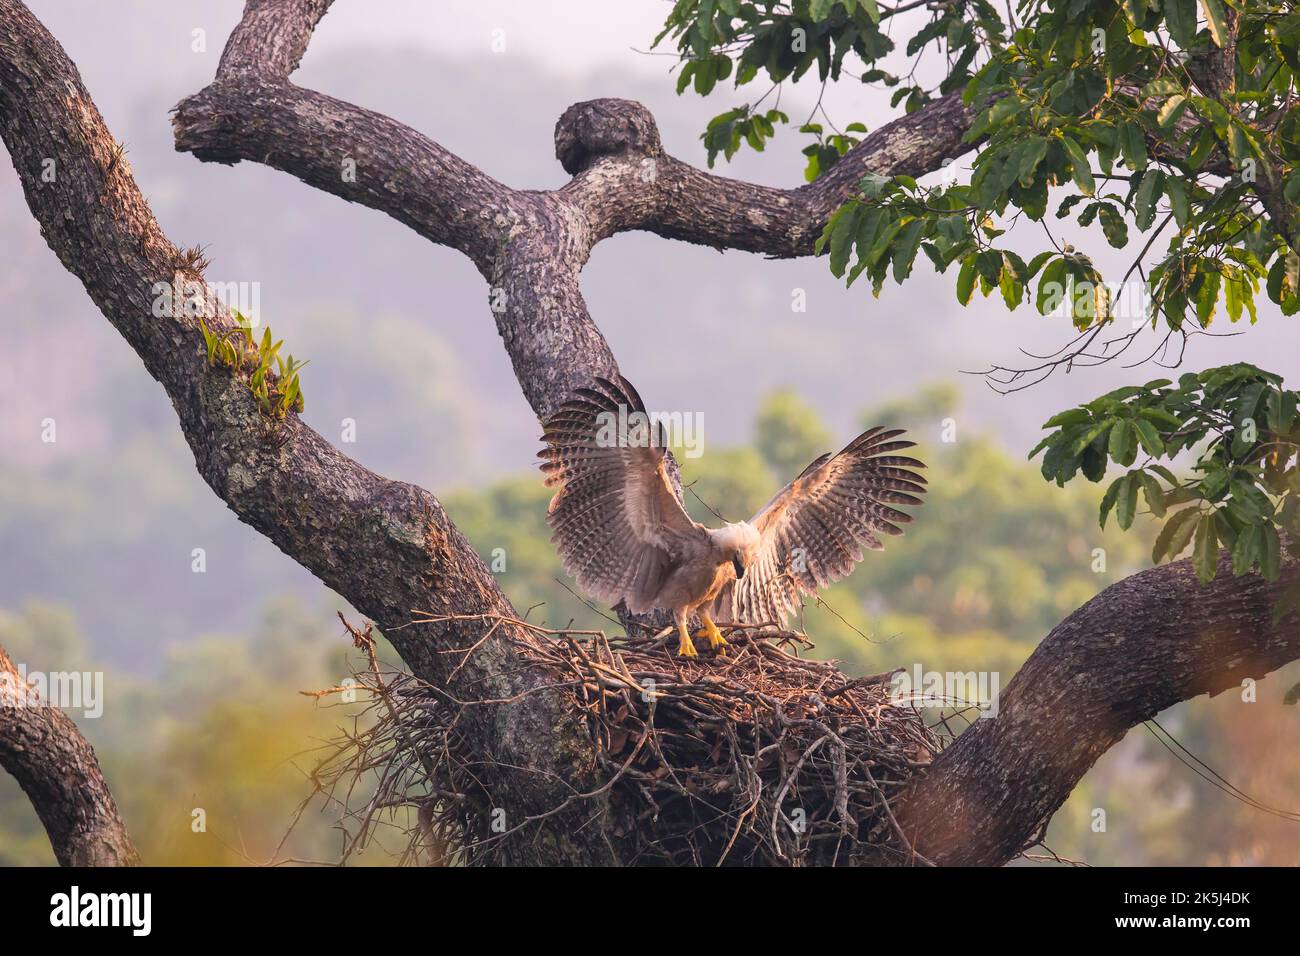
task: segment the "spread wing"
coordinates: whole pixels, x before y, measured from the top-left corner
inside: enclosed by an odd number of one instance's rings
[[[801,603],[801,594],[811,594],[848,575],[863,556],[863,549],[883,550],[882,536],[903,534],[898,525],[910,522],[912,517],[892,505],[920,505],[926,479],[908,468],[924,468],[919,460],[892,454],[915,445],[908,441],[893,441],[903,430],[876,428],[866,431],[836,455],[826,455],[813,462],[749,521],[762,536],[757,553],[742,578],[729,584],[718,596],[713,609],[717,619],[748,623],[781,622]]]
[[[615,383],[598,377],[591,388],[581,389],[544,423],[542,466],[547,486],[557,488],[548,508],[548,521],[565,569],[585,592],[612,605],[623,599],[634,614],[650,610],[665,580],[685,552],[707,544],[706,530],[687,515],[674,493],[665,470],[667,452],[661,429],[649,424],[644,405],[634,388],[621,375]]]

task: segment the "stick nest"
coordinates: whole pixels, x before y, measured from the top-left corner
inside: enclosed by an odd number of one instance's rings
[[[622,856],[636,863],[694,865],[906,865],[926,862],[907,846],[892,809],[916,772],[926,767],[950,735],[926,725],[917,709],[891,699],[889,673],[849,680],[835,664],[797,656],[811,644],[800,634],[772,629],[731,629],[726,656],[681,660],[666,638],[607,637],[601,632],[545,631],[537,631],[520,649],[567,697],[591,736],[602,785],[564,801],[591,801],[593,816],[615,811],[589,825],[609,827],[608,838],[632,849]],[[329,746],[313,777],[318,792],[342,812],[343,860],[375,841],[406,863],[492,863],[501,861],[501,845],[537,823],[499,820],[483,809],[483,790],[458,738],[457,715],[463,706],[408,674],[386,673],[378,666],[371,637],[348,626],[357,644],[368,651],[369,666],[354,677],[372,695],[353,732]],[[396,849],[383,837],[399,833]]]

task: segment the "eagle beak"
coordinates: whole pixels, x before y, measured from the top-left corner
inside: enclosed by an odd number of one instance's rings
[[[745,567],[738,555],[732,557],[732,563],[737,579],[743,578],[745,573]]]

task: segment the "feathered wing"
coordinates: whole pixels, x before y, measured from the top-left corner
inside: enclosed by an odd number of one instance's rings
[[[548,520],[566,572],[573,576],[583,591],[612,605],[623,599],[634,614],[650,610],[668,574],[687,550],[707,543],[707,532],[686,514],[672,489],[665,470],[666,447],[657,429],[637,426],[646,409],[635,389],[621,375],[615,383],[598,377],[591,388],[580,389],[544,424],[542,464],[548,486],[557,488],[548,509]]]
[[[847,576],[863,556],[863,549],[883,550],[882,536],[903,534],[898,525],[910,522],[913,518],[892,505],[920,505],[926,479],[909,469],[925,467],[920,461],[892,453],[914,446],[914,442],[893,440],[903,432],[876,427],[862,434],[836,455],[825,455],[813,462],[749,521],[762,536],[758,552],[742,578],[727,585],[714,603],[714,615],[720,620],[746,623],[783,622],[801,603],[801,595],[813,593]]]

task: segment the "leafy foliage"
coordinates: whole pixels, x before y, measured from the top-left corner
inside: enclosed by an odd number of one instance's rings
[[[1051,418],[1044,427],[1053,430],[1029,456],[1043,452],[1042,475],[1062,486],[1080,471],[1091,481],[1101,481],[1112,463],[1127,470],[1111,482],[1099,507],[1102,527],[1113,512],[1121,529],[1132,527],[1141,498],[1150,514],[1164,522],[1151,553],[1155,563],[1178,556],[1191,543],[1196,571],[1202,582],[1215,577],[1220,543],[1231,551],[1233,572],[1240,575],[1257,568],[1268,580],[1277,580],[1283,546],[1280,531],[1291,534],[1284,547],[1294,556],[1300,556],[1300,430],[1296,412],[1300,394],[1283,388],[1280,377],[1243,363],[1183,375],[1176,384],[1166,379],[1121,388]],[[1188,477],[1181,479],[1163,463],[1189,452],[1195,457]]]
[[[676,85],[679,94],[690,88],[700,95],[710,95],[721,82],[731,79],[737,89],[763,78],[773,85],[756,104],[742,106],[715,117],[704,135],[711,165],[720,151],[730,159],[743,141],[759,151],[777,123],[789,123],[789,117],[778,110],[756,113],[763,100],[786,82],[796,83],[813,74],[822,84],[848,78],[893,89],[892,104],[912,112],[928,102],[934,92],[910,77],[885,70],[881,62],[897,49],[889,19],[902,10],[920,6],[913,3],[892,7],[869,0],[751,0],[677,0],[654,44],[671,37],[682,60]],[[977,57],[989,44],[1000,44],[1006,31],[994,7],[985,0],[957,0],[945,4],[905,43],[909,57],[934,44],[944,49],[951,65],[936,91],[944,94],[961,87]],[[810,181],[831,167],[857,140],[854,134],[868,131],[859,121],[829,135],[811,116],[798,129],[816,140],[802,149],[808,159],[807,176]]]
[[[997,292],[1009,310],[1028,302],[1039,312],[1068,318],[1086,346],[1101,329],[1125,323],[1129,342],[1145,324],[1181,336],[1209,327],[1217,315],[1256,322],[1261,296],[1289,316],[1300,310],[1300,95],[1300,14],[1291,3],[1224,0],[1026,0],[1002,10],[981,2],[882,5],[853,2],[754,3],[680,0],[660,37],[672,34],[683,60],[679,93],[692,79],[701,94],[734,73],[737,88],[764,74],[775,86],[799,80],[816,65],[821,83],[841,80],[859,65],[861,81],[896,87],[892,103],[912,112],[937,95],[957,91],[977,114],[965,137],[976,150],[967,182],[949,174],[935,184],[869,175],[827,223],[815,247],[849,286],[865,274],[877,295],[888,278],[907,282],[921,252],[941,274],[952,270],[959,303]],[[1283,547],[1300,556],[1300,481],[1296,461],[1296,393],[1283,388],[1279,377],[1249,365],[1235,365],[1119,389],[1049,420],[1050,435],[1040,444],[1043,476],[1062,485],[1079,475],[1099,483],[1113,465],[1124,471],[1108,485],[1099,516],[1129,530],[1141,504],[1164,523],[1152,553],[1157,563],[1191,547],[1201,580],[1214,577],[1220,546],[1229,549],[1234,572],[1277,577]],[[1092,257],[1053,235],[1053,223],[1068,218],[1114,248],[1140,248],[1122,279],[1103,278]],[[1041,225],[1048,241],[1034,254],[1005,247],[1003,236],[1023,218]],[[943,78],[931,89],[915,84],[916,61],[929,50],[944,55]],[[920,27],[899,51],[882,22],[912,10]],[[848,140],[823,148],[818,123],[809,177],[838,161]],[[1189,457],[1191,474],[1181,480],[1170,467]],[[910,72],[891,67],[901,54],[914,59]],[[1278,607],[1300,606],[1300,593]]]
[[[763,151],[766,141],[775,133],[775,122],[788,123],[788,116],[776,109],[771,109],[764,113],[753,113],[745,106],[723,113],[711,120],[702,138],[708,151],[708,163],[712,168],[719,152],[729,161],[740,148],[742,140],[757,152]]]
[[[1039,278],[1033,304],[1043,313],[1063,311],[1080,330],[1107,323],[1121,306],[1127,318],[1164,322],[1171,330],[1209,325],[1220,305],[1234,323],[1247,313],[1253,322],[1261,286],[1286,315],[1300,310],[1300,257],[1289,211],[1300,194],[1300,119],[1294,71],[1300,68],[1300,15],[1287,3],[1239,3],[1232,0],[1026,0],[1013,20],[985,2],[935,4],[926,23],[905,43],[906,56],[919,58],[931,47],[946,55],[947,72],[934,90],[910,84],[880,65],[896,49],[883,22],[918,5],[841,2],[748,3],[683,0],[676,4],[659,39],[671,34],[683,59],[678,92],[692,84],[702,95],[733,74],[737,88],[764,74],[776,87],[802,79],[816,64],[822,83],[857,74],[862,81],[896,87],[893,103],[914,111],[936,94],[962,89],[966,103],[981,108],[967,139],[981,144],[969,183],[922,188],[905,176],[887,185],[873,180],[829,222],[820,249],[830,251],[833,271],[851,282],[866,271],[877,293],[890,269],[898,282],[906,281],[918,251],[924,251],[940,272],[957,263],[957,296],[965,304],[977,284],[985,296],[997,288],[1011,309],[1027,299],[1030,279]],[[1056,205],[1055,216],[1099,229],[1107,244],[1125,248],[1133,230],[1150,235],[1133,267],[1145,280],[1121,302],[1083,253],[1057,242],[1029,261],[993,243],[1016,216],[1045,223],[1054,186],[1074,189]],[[712,160],[720,151],[731,157],[744,139],[761,149],[775,111],[760,115],[747,105],[720,116],[705,136]],[[859,123],[829,139],[812,119],[800,128],[818,139],[805,149],[811,179],[835,163],[865,128]],[[1152,263],[1142,260],[1172,225],[1166,252]]]

